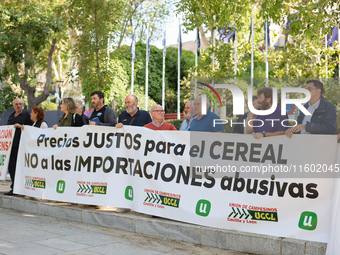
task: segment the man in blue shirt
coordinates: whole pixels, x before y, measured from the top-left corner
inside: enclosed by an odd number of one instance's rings
[[[119,116],[118,122],[116,126],[117,128],[121,128],[124,125],[140,126],[142,127],[147,124],[151,122],[152,122],[151,116],[150,115],[147,111],[141,110],[137,107],[138,101],[137,97],[135,95],[129,94],[125,99],[125,103],[126,111],[123,111]]]
[[[193,118],[192,122],[190,126],[190,131],[214,132],[218,132],[222,133],[223,131],[223,125],[222,125],[220,117],[216,114],[212,112],[208,109],[209,106],[207,100],[206,103],[206,108],[207,110],[205,115],[201,112],[205,112],[203,108],[202,110],[202,106],[204,103],[202,99],[204,97],[200,96],[194,100],[194,113],[196,114]]]
[[[181,131],[188,131],[190,127],[190,125],[193,119],[192,120],[193,110],[193,101],[191,100],[192,101],[188,101],[185,105],[184,113],[185,119],[182,123],[179,129]]]
[[[263,137],[272,136],[284,135],[286,130],[289,123],[287,114],[285,115],[281,115],[281,108],[277,106],[275,111],[268,115],[258,115],[258,116],[251,112],[249,112],[249,117],[247,122],[247,126],[246,128],[247,134],[253,134],[254,139],[259,139]],[[272,108],[272,95],[273,93],[271,88],[267,87],[258,91],[258,97],[257,101],[259,110],[268,110]],[[288,120],[285,122],[281,121]]]

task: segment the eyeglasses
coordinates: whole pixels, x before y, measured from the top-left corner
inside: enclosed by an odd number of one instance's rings
[[[311,87],[306,87],[307,90],[311,91],[313,89],[317,90],[317,88]]]
[[[155,110],[151,112],[164,113],[164,110]]]

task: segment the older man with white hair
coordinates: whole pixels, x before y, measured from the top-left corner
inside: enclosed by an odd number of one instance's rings
[[[83,105],[81,101],[77,101],[75,102],[76,110],[76,111],[81,118],[82,118],[84,125],[88,125],[89,123],[89,117],[87,115],[83,114]]]
[[[7,125],[14,125],[15,130],[15,134],[13,140],[12,146],[8,168],[12,182],[11,187],[10,185],[11,189],[9,192],[5,193],[5,195],[13,195],[13,190],[15,177],[16,165],[18,150],[21,134],[21,129],[22,125],[33,125],[34,122],[32,121],[30,117],[30,113],[23,108],[24,107],[24,103],[22,99],[18,98],[16,98],[13,102],[13,108],[16,110],[9,116],[8,120]]]
[[[164,119],[164,111],[161,105],[157,104],[157,105],[152,106],[150,110],[152,119],[152,122],[151,122],[147,124],[143,126],[145,127],[154,130],[177,130],[175,126],[173,124],[165,122]]]
[[[193,107],[194,101],[192,100],[190,101],[189,101],[185,104],[184,113],[185,119],[182,123],[179,129],[181,131],[188,131],[190,127],[190,125],[193,119],[192,118],[194,114],[193,115],[193,111],[194,105]]]
[[[132,94],[131,94],[127,96],[126,95],[125,102],[126,111],[123,111],[119,116],[118,123],[116,124],[116,128],[122,128],[124,124],[125,125],[139,126],[143,126],[151,122],[152,120],[149,113],[147,111],[141,110],[137,107],[138,103],[138,100],[136,96]]]

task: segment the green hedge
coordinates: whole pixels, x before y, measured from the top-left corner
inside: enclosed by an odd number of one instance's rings
[[[180,127],[182,122],[185,120],[183,119],[173,119],[171,120],[166,120],[166,122],[173,124],[176,128],[178,131]]]

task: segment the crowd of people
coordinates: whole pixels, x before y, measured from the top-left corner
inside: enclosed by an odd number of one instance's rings
[[[290,128],[283,121],[288,119],[288,115],[281,115],[281,108],[277,106],[275,111],[268,115],[257,115],[250,111],[243,115],[239,116],[237,123],[240,125],[234,125],[233,133],[248,134],[252,134],[255,139],[260,139],[266,137],[281,135],[285,135],[290,138],[295,134],[299,133],[304,134],[337,134],[336,112],[334,106],[323,98],[323,84],[318,80],[309,80],[306,84],[306,89],[310,91],[311,96],[310,101],[303,106],[312,114],[308,116],[301,112],[297,120],[297,124]],[[104,105],[104,94],[100,91],[96,91],[91,94],[91,102],[94,109],[90,117],[83,114],[83,107],[82,102],[76,102],[71,98],[64,98],[59,108],[63,114],[60,119],[58,125],[54,125],[53,128],[64,127],[79,127],[85,125],[94,125],[109,126],[121,128],[125,125],[144,127],[154,130],[177,130],[173,124],[165,122],[164,108],[158,104],[151,107],[150,111],[151,115],[146,111],[138,109],[138,100],[136,96],[131,94],[125,97],[125,110],[119,115],[117,124],[117,116],[114,110],[108,105]],[[45,115],[44,111],[41,107],[33,106],[31,114],[24,109],[24,101],[18,98],[13,101],[14,112],[9,117],[7,125],[13,125],[16,130],[12,145],[8,170],[12,181],[11,190],[5,195],[13,195],[13,189],[15,178],[15,174],[16,162],[21,132],[24,128],[24,125],[30,125],[39,128],[47,128],[48,124],[44,120]],[[221,120],[219,116],[209,110],[209,105],[207,100],[203,100],[203,96],[198,96],[194,101],[190,101],[185,104],[184,114],[185,119],[181,124],[179,131],[223,132],[223,125],[215,125],[216,120]],[[257,96],[253,96],[252,105],[254,110],[267,110],[272,108],[273,104],[273,93],[271,88],[266,87],[262,89],[258,90]],[[255,120],[263,123],[262,127],[254,124]],[[279,120],[274,122],[269,120]],[[338,120],[340,126],[340,117]]]

